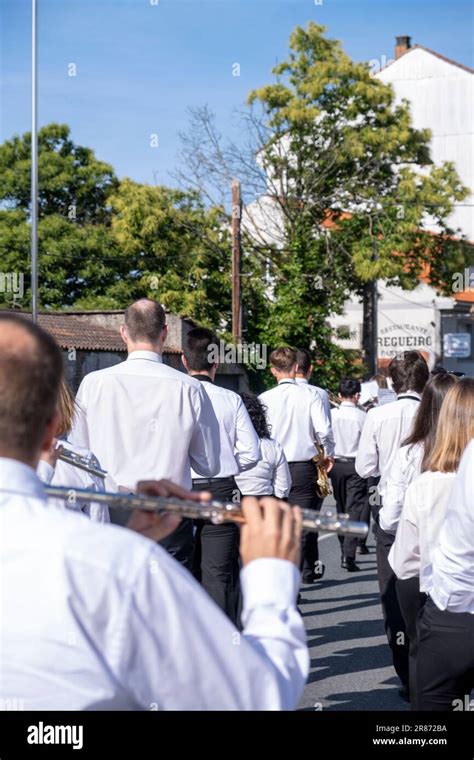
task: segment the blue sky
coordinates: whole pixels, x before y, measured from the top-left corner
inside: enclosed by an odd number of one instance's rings
[[[270,81],[270,67],[286,57],[288,37],[293,27],[314,20],[328,26],[328,34],[341,40],[347,53],[357,60],[391,59],[396,35],[409,34],[413,40],[466,65],[473,66],[473,12],[471,0],[323,0],[321,6],[310,0],[39,0],[39,125],[55,121],[70,124],[74,141],[93,147],[98,157],[111,163],[120,177],[128,176],[142,182],[174,184],[170,176],[179,150],[179,131],[187,130],[187,107],[207,104],[216,112],[222,132],[233,134],[232,110],[243,103],[249,90]],[[0,0],[1,67],[0,140],[30,129],[30,0]],[[159,134],[159,147],[150,147],[150,134]],[[240,78],[232,75],[232,64],[240,63]],[[68,76],[68,64],[76,65],[76,77]]]

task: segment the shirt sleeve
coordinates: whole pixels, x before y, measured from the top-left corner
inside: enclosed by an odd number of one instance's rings
[[[214,477],[219,470],[220,444],[219,425],[211,401],[200,384],[198,388],[193,389],[194,395],[192,402],[195,415],[195,425],[189,449],[190,467],[199,475],[205,477]]]
[[[276,456],[276,460],[273,483],[273,489],[274,493],[277,498],[284,498],[288,497],[292,482],[291,476],[287,460],[282,447],[276,440],[275,442]]]
[[[138,708],[153,710],[269,710],[294,709],[300,699],[308,672],[309,662],[303,622],[295,606],[299,577],[298,569],[290,562],[274,559],[259,559],[252,562],[241,571],[244,604],[243,615],[244,631],[240,634],[189,573],[158,547],[153,546],[149,553],[147,562],[130,587],[130,598],[124,608],[123,620],[118,635],[121,646],[115,652],[119,680]]]
[[[311,418],[314,432],[325,449],[325,453],[329,456],[334,456],[334,440],[331,426],[331,422],[325,411],[319,394],[314,394],[311,406]]]
[[[260,453],[259,440],[248,413],[241,399],[238,399],[236,414],[236,419],[235,456],[240,472],[247,470],[254,466],[260,460]]]
[[[386,491],[384,496],[382,508],[379,513],[379,520],[380,526],[384,531],[395,534],[397,530],[398,525],[408,484],[407,481],[407,470],[406,449],[403,448],[398,450],[392,463],[386,485]]]
[[[89,436],[87,422],[87,417],[86,386],[87,388],[86,378],[81,383],[76,396],[76,412],[74,418],[73,425],[69,435],[68,436],[68,440],[73,444],[88,449],[90,448],[89,441]]]
[[[40,460],[37,465],[36,472],[39,479],[46,485],[50,485],[54,476],[55,472],[55,468],[47,462],[43,460]]]
[[[359,443],[356,459],[355,466],[357,474],[363,478],[373,477],[379,475],[379,454],[375,436],[375,429],[373,419],[373,415],[370,410],[366,416]]]
[[[412,484],[407,490],[402,511],[396,534],[395,541],[390,551],[388,559],[391,566],[398,579],[405,580],[419,575],[420,569],[420,557],[419,534],[418,526],[416,516],[417,489]]]

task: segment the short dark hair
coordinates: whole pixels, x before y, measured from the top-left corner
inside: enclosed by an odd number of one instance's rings
[[[404,353],[403,358],[393,358],[389,365],[389,374],[392,380],[394,389],[397,394],[411,390],[421,394],[429,378],[429,368],[423,356],[417,351],[409,351]]]
[[[208,370],[213,366],[214,362],[210,357],[210,349],[218,344],[216,335],[210,329],[202,327],[197,327],[190,330],[184,338],[183,354],[190,369],[194,371]]]
[[[57,407],[59,388],[63,373],[63,364],[61,352],[52,336],[40,327],[22,316],[2,313],[0,317],[0,454],[28,460],[36,455],[41,445],[46,426],[51,419]],[[7,340],[1,338],[7,328],[12,328]]]
[[[282,347],[274,350],[270,355],[270,362],[273,367],[283,372],[288,372],[297,363],[296,350],[289,347]]]
[[[310,352],[306,349],[300,348],[296,348],[296,359],[298,367],[298,371],[304,374],[307,374],[311,366],[312,360]]]
[[[156,342],[159,338],[166,324],[166,314],[161,304],[151,299],[143,298],[129,305],[125,311],[124,320],[129,336],[132,341],[141,341]]]
[[[270,438],[270,430],[266,416],[266,408],[257,396],[249,393],[241,393],[240,395],[245,406],[248,412],[253,425],[259,438]]]
[[[352,397],[361,392],[361,384],[359,380],[347,377],[346,377],[341,380],[339,387],[339,391],[340,395],[344,398],[348,398]]]

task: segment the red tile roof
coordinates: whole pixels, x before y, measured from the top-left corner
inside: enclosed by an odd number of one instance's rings
[[[38,318],[39,325],[53,335],[60,348],[92,351],[125,352],[125,346],[119,333],[116,329],[99,325],[92,321],[88,322],[84,317],[74,313],[59,313],[39,313]],[[180,348],[165,345],[164,354],[181,354]],[[14,311],[26,318],[31,320],[31,314],[23,312]]]

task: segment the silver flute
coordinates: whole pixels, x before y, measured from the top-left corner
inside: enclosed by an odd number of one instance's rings
[[[107,476],[107,472],[96,466],[90,458],[79,454],[71,450],[60,447],[61,451],[58,458],[66,463],[67,463],[90,474],[97,476],[103,479]]]
[[[158,514],[165,513],[171,514],[184,518],[209,520],[214,524],[221,524],[225,522],[245,523],[245,518],[239,503],[228,503],[217,501],[196,502],[175,497],[148,496],[144,494],[138,494],[97,492],[93,490],[55,486],[45,486],[45,492],[49,497],[61,499],[72,504],[78,501],[89,501],[106,504],[111,507],[131,511],[136,508]],[[349,520],[347,515],[327,512],[323,514],[307,509],[302,509],[303,530],[335,533],[342,535],[354,535],[362,538],[368,535],[368,527],[366,523]]]

